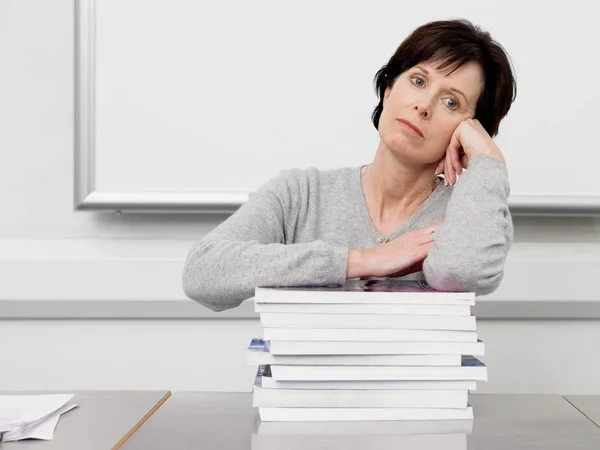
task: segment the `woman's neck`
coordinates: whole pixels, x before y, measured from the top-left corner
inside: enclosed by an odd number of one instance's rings
[[[365,168],[362,183],[365,199],[373,222],[380,224],[391,223],[398,221],[402,221],[416,212],[432,193],[437,185],[437,178],[434,173],[436,164],[418,167],[404,165],[396,159],[381,145],[377,151],[373,162]]]

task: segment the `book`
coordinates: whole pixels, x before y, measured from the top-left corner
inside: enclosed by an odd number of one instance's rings
[[[380,390],[346,389],[331,390],[325,389],[308,390],[294,389],[271,389],[262,387],[262,378],[259,371],[253,389],[253,407],[363,407],[371,408],[384,407],[453,408],[467,408],[468,394],[468,389],[426,390]]]
[[[476,391],[477,384],[475,380],[340,380],[336,381],[328,380],[306,381],[286,380],[280,381],[272,379],[271,369],[271,365],[262,365],[258,367],[257,374],[261,375],[261,387],[265,388],[280,389],[358,389],[369,390],[367,389],[382,390],[386,389],[395,390],[399,390],[403,389],[416,390],[441,389],[439,390],[454,389],[467,389],[470,391]]]
[[[372,341],[368,342],[354,341],[264,341],[271,355],[404,355],[417,354],[424,355],[428,354],[437,355],[464,355],[483,356],[485,351],[485,344],[481,339],[476,342],[413,342],[391,341]]]
[[[468,440],[466,434],[427,434],[405,435],[389,435],[380,434],[376,435],[354,434],[350,433],[345,435],[312,435],[290,436],[264,436],[255,434],[251,434],[251,450],[296,450],[319,449],[352,449],[405,450],[440,449],[447,450],[468,450]],[[292,422],[265,422],[269,423],[294,423]],[[338,422],[328,422],[329,424]]]
[[[477,342],[477,331],[471,331],[439,330],[416,330],[394,329],[359,329],[355,328],[339,329],[317,328],[281,328],[263,327],[263,339],[271,341],[396,341],[419,342]]]
[[[251,438],[251,450],[283,450],[332,449],[350,449],[407,450],[439,449],[448,450],[468,450],[466,433],[442,434],[420,434],[408,435],[380,434],[372,435],[351,433],[330,435],[295,435],[289,436],[267,435],[260,435],[252,433]],[[295,422],[263,422],[267,424],[294,423]],[[413,423],[408,421],[398,423]],[[447,421],[429,421],[433,422],[445,422]],[[381,423],[379,422],[365,422],[369,423]],[[469,422],[467,419],[461,422]],[[330,424],[339,422],[327,422]],[[353,424],[361,422],[350,422]],[[447,422],[456,422],[448,420]]]
[[[421,366],[457,366],[461,365],[461,355],[457,354],[453,355],[418,354],[404,355],[272,355],[269,351],[267,342],[257,338],[253,338],[246,352],[246,358],[249,365],[283,364],[288,365],[361,365],[365,366],[376,365],[398,365]]]
[[[433,421],[429,420],[399,421],[337,422],[265,422],[261,421],[257,410],[254,417],[253,434],[260,436],[279,436],[289,438],[301,436],[355,436],[364,435],[368,436],[387,435],[399,436],[404,435],[430,435],[469,434],[473,432],[474,420],[455,420]]]
[[[445,292],[434,290],[423,280],[407,280],[398,278],[390,279],[364,280],[351,279],[340,285],[310,286],[291,286],[255,287],[255,303],[362,303],[452,305],[474,305],[475,297],[475,292]]]
[[[476,380],[369,380],[311,381],[279,381],[275,380],[271,377],[263,377],[262,382],[262,388],[283,389],[302,389],[306,390],[319,389],[336,389],[391,390],[410,389],[414,390],[421,389],[425,390],[430,389],[467,389],[470,391],[476,391]]]
[[[467,450],[467,434],[472,433],[474,420],[425,420],[403,421],[335,421],[321,422],[291,421],[283,422],[261,421],[258,411],[255,416],[253,431],[251,437],[251,448],[255,450],[277,450],[334,449],[361,448],[383,450],[418,450],[426,449]]]
[[[487,368],[484,363],[472,356],[462,356],[462,365],[457,367],[449,366],[313,366],[270,365],[271,376],[275,380],[319,381],[330,380],[334,381],[349,380],[466,380],[487,381]]]
[[[392,304],[370,303],[263,303],[254,303],[256,313],[285,313],[338,314],[396,314],[419,315],[446,315],[469,316],[471,313],[471,307],[467,304],[448,305],[420,304]]]
[[[297,408],[259,407],[258,409],[261,420],[266,421],[375,421],[398,420],[467,420],[474,419],[472,406],[465,408]]]
[[[307,328],[354,329],[358,328],[434,330],[476,331],[476,319],[474,315],[468,316],[411,315],[389,314],[385,315],[381,314],[337,314],[333,313],[325,314],[285,313],[260,313],[260,320],[263,327],[268,328]]]

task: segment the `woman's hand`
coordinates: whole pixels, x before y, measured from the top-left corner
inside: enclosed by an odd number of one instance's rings
[[[443,223],[439,221],[424,228],[410,231],[387,243],[373,248],[357,250],[357,249],[350,250],[348,263],[347,278],[364,277],[397,277],[421,270],[423,261],[427,256],[434,243],[433,232]]]
[[[454,185],[456,182],[456,174],[461,175],[464,168],[468,168],[468,163],[471,158],[478,154],[486,154],[497,158],[503,163],[505,163],[504,157],[496,144],[477,119],[466,119],[459,124],[453,134],[445,155],[438,165],[436,173],[444,173],[445,177],[446,185]]]

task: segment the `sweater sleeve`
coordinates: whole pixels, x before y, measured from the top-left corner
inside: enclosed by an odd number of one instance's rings
[[[299,212],[308,210],[300,204],[308,199],[309,195],[302,195],[302,189],[306,189],[306,182],[297,168],[283,171],[264,185],[230,217],[192,246],[187,255],[182,276],[183,288],[186,296],[215,311],[220,311],[236,307],[243,301],[253,296],[256,286],[278,286],[325,284],[342,284],[346,279],[348,248],[332,245],[321,240],[305,243],[286,243],[293,235]]]
[[[496,290],[502,280],[505,260],[513,239],[513,224],[507,201],[510,191],[507,169],[502,162],[490,155],[477,155],[469,161],[469,167],[457,181],[447,206],[444,221],[435,234],[435,242],[423,264],[423,274],[429,285],[436,289],[446,291],[469,291],[481,295],[488,294]]]

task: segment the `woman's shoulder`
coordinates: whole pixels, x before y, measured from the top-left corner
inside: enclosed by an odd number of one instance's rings
[[[267,184],[275,185],[280,189],[284,187],[293,191],[304,190],[325,189],[330,186],[334,186],[338,187],[345,182],[352,182],[358,175],[360,167],[341,167],[324,169],[313,166],[303,168],[295,167],[280,170]]]

